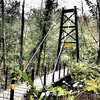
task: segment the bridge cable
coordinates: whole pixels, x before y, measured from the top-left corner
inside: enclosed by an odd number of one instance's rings
[[[23,72],[25,72],[27,69],[29,65],[32,61],[37,53],[40,47],[45,41],[45,40],[50,32],[50,30],[52,30],[54,26],[54,24],[49,30],[47,34],[45,36],[42,41],[37,48],[37,49],[33,55],[29,60],[25,67],[24,68]],[[43,87],[43,82],[41,77],[39,73],[40,80]],[[21,78],[20,76],[19,81]]]
[[[53,25],[49,30],[47,33],[44,37],[42,41],[37,48],[37,49],[33,55],[29,60],[25,67],[24,66],[24,71],[23,69],[24,73],[27,69],[29,65],[30,64],[37,53],[40,47],[45,41],[45,40],[50,32],[50,30],[55,26]]]
[[[63,43],[59,53],[54,66],[53,73],[53,75],[56,69],[56,67],[58,63],[60,57],[63,50],[64,45],[64,41]]]

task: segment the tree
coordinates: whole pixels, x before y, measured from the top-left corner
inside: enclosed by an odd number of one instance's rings
[[[6,3],[5,6],[5,10],[6,14],[5,19],[8,23],[11,19],[12,21],[16,20],[16,17],[17,19],[19,15],[20,17],[20,2],[16,0],[14,1],[12,1],[8,0],[10,1]]]
[[[99,36],[99,46],[97,59],[97,65],[100,61],[100,1],[98,0],[97,1],[97,28]]]
[[[42,25],[44,26],[42,27],[41,32],[42,32],[41,38],[38,44],[40,44],[48,32],[52,22],[51,19],[52,18],[51,16],[54,8],[55,8],[54,2],[55,2],[55,0],[46,0],[46,2],[45,2],[45,8],[43,12],[43,19],[42,20],[43,21],[43,24]],[[44,52],[45,52],[45,46],[46,46],[46,42],[45,42],[40,46],[39,54],[38,54],[38,63],[37,63],[37,75],[40,67],[40,62],[41,62],[41,55],[44,48]],[[44,59],[45,59],[45,56],[44,56]],[[47,41],[45,40],[45,41]]]
[[[1,26],[0,24],[0,32],[1,30],[0,36],[2,37],[3,41],[3,47],[1,49],[3,48],[3,52],[1,52],[1,59],[4,65],[2,66],[6,66],[9,62],[11,65],[11,62],[15,60],[14,59],[12,60],[12,56],[15,56],[13,55],[14,54],[10,55],[15,48],[14,47],[16,39],[14,36],[15,36],[17,28],[16,27],[16,31],[15,29],[14,26],[15,28],[15,23],[19,23],[16,21],[20,16],[19,17],[20,13],[20,10],[19,12],[20,6],[20,2],[16,1],[18,0],[13,1],[11,0],[7,1],[1,0],[0,3],[0,8],[3,8],[1,9],[0,10],[0,20],[1,18],[0,22]],[[2,57],[3,54],[3,59]]]
[[[96,5],[89,0],[85,0],[87,5],[89,6],[89,10],[92,15],[95,16],[96,16]]]
[[[24,10],[25,4],[25,0],[23,0],[22,11],[22,17],[21,21],[22,19],[21,32],[20,45],[20,69],[23,70],[23,41],[24,37],[23,39],[24,31]]]
[[[6,40],[5,36],[4,27],[4,0],[1,0],[1,5],[2,11],[1,11],[2,23],[1,21],[2,25],[0,26],[2,26],[1,31],[2,29],[1,37],[2,35],[3,48],[3,63],[4,73],[5,75],[6,63],[6,44],[5,40]]]

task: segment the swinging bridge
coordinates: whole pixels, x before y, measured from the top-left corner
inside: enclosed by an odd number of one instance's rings
[[[79,46],[78,31],[77,14],[77,10],[76,6],[72,9],[65,9],[63,8],[62,10],[60,26],[60,30],[58,42],[57,56],[55,60],[55,63],[51,64],[40,69],[39,67],[38,72],[40,74],[37,74],[35,67],[29,72],[27,73],[31,73],[30,78],[31,78],[33,82],[35,87],[38,89],[42,89],[46,86],[54,85],[53,86],[64,84],[63,83],[67,80],[67,76],[71,73],[69,73],[69,70],[66,65],[61,60],[61,55],[63,51],[63,50],[66,46],[68,48],[72,46],[72,44],[75,44],[76,50],[76,60],[78,63],[79,57]],[[20,83],[13,89],[13,87],[9,89],[7,89],[8,79],[11,77],[8,77],[10,68],[2,69],[1,67],[0,71],[2,71],[4,70],[5,78],[5,80],[2,80],[1,78],[0,82],[2,85],[2,81],[5,85],[5,92],[3,89],[0,93],[0,100],[23,100],[24,96],[28,89],[26,82]],[[49,34],[49,31],[43,38],[41,42],[36,49],[36,50],[29,60],[27,64],[24,66],[23,71],[23,72],[27,72],[27,70],[29,66],[34,59],[39,50],[46,40]],[[3,48],[4,51],[5,42],[4,44],[4,38],[1,39],[1,40]],[[22,19],[24,19],[24,4],[23,6]],[[11,85],[14,85],[15,83],[15,82],[12,78]],[[69,40],[70,37],[73,41],[71,43]],[[71,23],[70,25],[66,24],[66,23],[70,22]],[[23,24],[22,26],[22,34],[23,32]],[[20,45],[23,45],[23,41],[22,39],[22,44]],[[71,31],[66,31],[67,29]],[[22,59],[22,54],[21,56],[21,61]],[[70,16],[67,15],[70,14]],[[5,61],[4,62],[5,64]]]

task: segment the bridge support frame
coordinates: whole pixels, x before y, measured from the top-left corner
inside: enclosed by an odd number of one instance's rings
[[[60,32],[59,36],[58,45],[57,58],[60,52],[61,48],[63,42],[66,43],[72,43],[76,44],[76,52],[77,56],[76,59],[78,63],[79,59],[79,43],[78,32],[78,28],[77,13],[77,8],[75,5],[74,9],[64,9],[63,7],[62,12],[61,19],[60,28]],[[70,38],[74,41],[72,42],[67,41],[69,42],[65,42],[63,41],[68,39],[66,38]],[[65,24],[69,21],[70,21],[72,25],[69,26]],[[67,14],[69,14],[72,13],[71,16],[68,17]],[[69,32],[65,31],[68,29],[72,30]],[[72,17],[74,16],[74,22],[72,18]],[[75,34],[71,34],[74,32],[75,32]],[[58,62],[59,64],[59,61]]]

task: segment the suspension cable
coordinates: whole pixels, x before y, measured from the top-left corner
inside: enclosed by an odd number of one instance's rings
[[[64,41],[63,43],[59,53],[57,58],[55,62],[53,73],[53,75],[56,69],[56,67],[58,63],[60,57],[63,50],[64,45]]]
[[[55,25],[53,25],[49,30],[47,34],[46,34],[41,42],[37,48],[37,49],[33,55],[29,60],[25,67],[24,68],[23,72],[24,70],[24,73],[27,69],[29,65],[37,53],[40,47],[45,41],[45,40],[50,32],[50,29],[51,31],[54,26]]]

